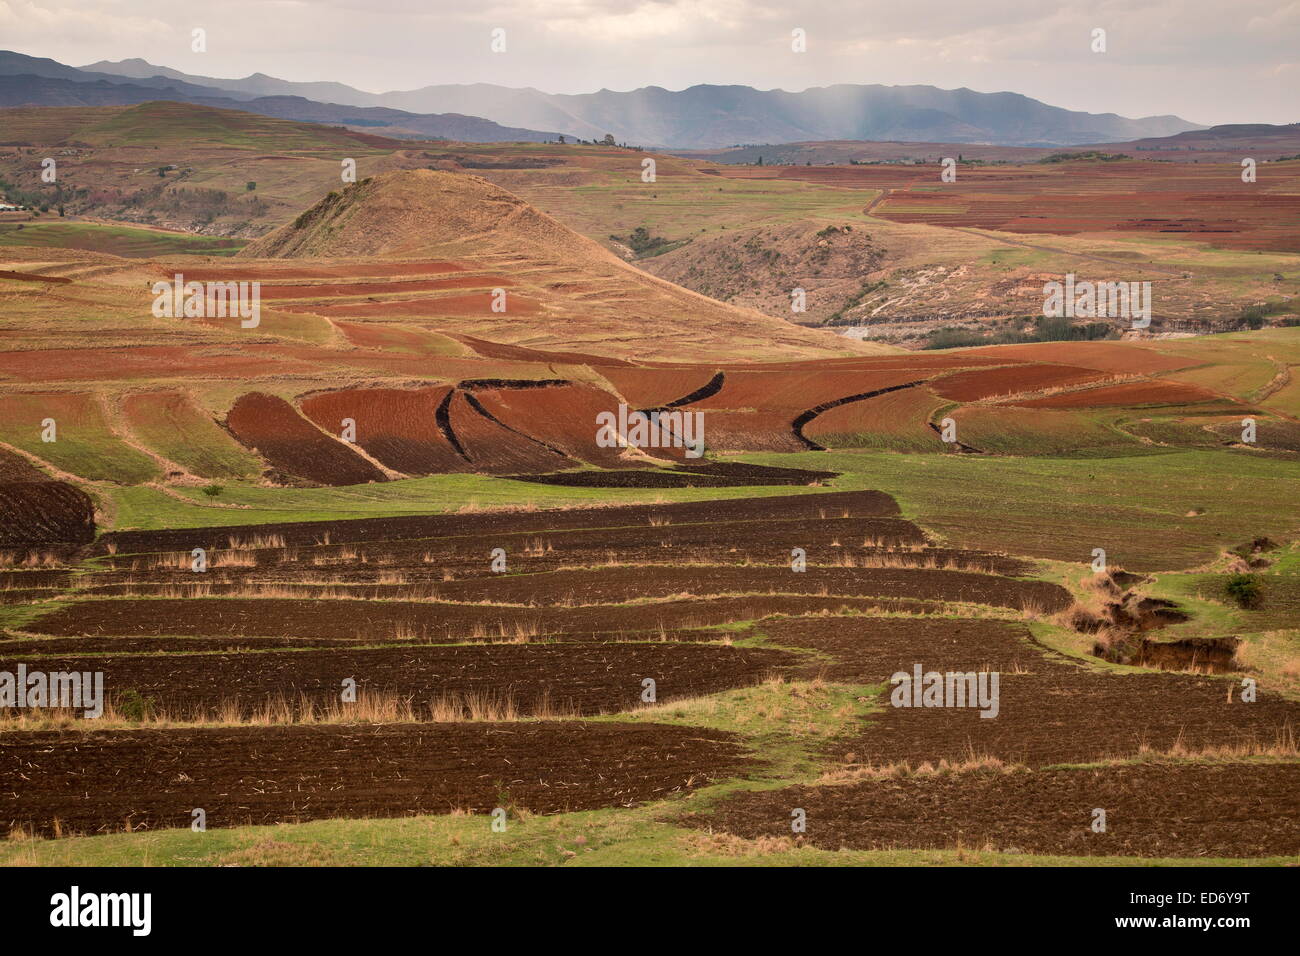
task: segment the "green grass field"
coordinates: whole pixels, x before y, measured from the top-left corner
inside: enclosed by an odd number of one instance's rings
[[[55,467],[82,478],[133,484],[155,480],[161,476],[161,470],[153,459],[125,443],[113,432],[95,395],[62,393],[8,395],[0,406],[0,440],[41,458]]]
[[[104,489],[116,515],[114,528],[197,527],[289,521],[310,521],[510,507],[540,508],[818,493],[837,490],[878,489],[896,497],[904,514],[952,546],[1004,550],[1010,553],[1088,563],[1094,547],[1106,548],[1111,563],[1135,570],[1170,570],[1193,567],[1214,559],[1220,551],[1262,535],[1284,537],[1300,529],[1300,503],[1294,494],[1295,465],[1289,461],[1209,448],[1114,458],[1019,458],[948,454],[901,454],[865,451],[747,454],[737,459],[772,466],[839,471],[842,476],[819,487],[777,486],[701,489],[600,489],[547,486],[474,475],[449,475],[340,488],[272,488],[232,481],[215,500],[192,488],[177,488],[175,497],[150,487]]]
[[[246,244],[244,240],[219,238],[187,233],[168,232],[142,228],[73,222],[36,222],[21,224],[0,224],[0,246],[29,246],[54,249],[75,249],[107,253],[126,258],[144,258],[186,254],[216,256],[231,256]]]

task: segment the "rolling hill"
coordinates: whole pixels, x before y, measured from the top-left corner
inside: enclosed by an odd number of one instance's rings
[[[241,250],[240,259],[447,259],[497,273],[502,279],[484,278],[479,285],[506,291],[504,311],[491,310],[487,292],[464,312],[435,326],[441,331],[468,332],[505,343],[525,342],[532,347],[563,347],[614,355],[686,355],[711,348],[808,356],[882,350],[877,346],[861,346],[825,332],[806,330],[758,312],[720,303],[639,270],[506,190],[470,174],[416,169],[379,174],[326,197],[293,221]],[[409,300],[379,309],[386,314],[438,316],[437,300]],[[358,305],[351,314],[369,316],[370,306]]]

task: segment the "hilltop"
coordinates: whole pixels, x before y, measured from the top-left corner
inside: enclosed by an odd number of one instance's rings
[[[380,174],[327,196],[293,221],[247,247],[241,255],[251,258],[353,257],[358,256],[409,257],[428,253],[447,243],[472,242],[481,249],[530,251],[617,262],[611,254],[505,190],[475,175],[429,170],[406,170]]]
[[[485,288],[510,288],[506,314],[491,312],[485,298],[480,312],[460,316],[443,329],[469,332],[494,340],[548,347],[577,347],[607,354],[629,356],[653,354],[671,357],[717,349],[753,354],[811,356],[882,350],[877,346],[862,346],[824,332],[804,330],[775,317],[721,303],[641,271],[508,191],[474,175],[425,169],[385,172],[328,195],[293,221],[244,248],[238,255],[245,259],[382,259],[447,258],[501,275],[502,281],[483,281]],[[516,310],[525,307],[531,312],[523,322]]]

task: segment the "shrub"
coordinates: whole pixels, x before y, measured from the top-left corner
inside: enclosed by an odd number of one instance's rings
[[[210,484],[202,488],[203,493],[211,497],[215,497],[221,494],[223,490],[223,486],[216,484]]]
[[[143,722],[153,716],[155,702],[152,697],[145,697],[136,690],[128,689],[121,694],[117,702],[118,710],[124,719],[134,722]]]
[[[1229,598],[1236,602],[1240,607],[1248,609],[1257,607],[1262,603],[1263,589],[1256,575],[1245,573],[1237,573],[1229,576],[1225,583],[1225,591]]]

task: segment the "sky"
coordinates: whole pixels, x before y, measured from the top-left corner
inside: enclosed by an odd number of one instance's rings
[[[1135,117],[1171,114],[1199,123],[1300,122],[1300,0],[1086,0],[1058,5],[1050,0],[824,0],[818,4],[747,0],[289,0],[0,0],[0,47],[75,65],[137,57],[192,74],[235,78],[258,72],[292,80],[335,80],[374,93],[436,84],[484,82],[564,94],[657,85],[673,90],[708,82],[797,90],[837,83],[924,84],[989,92],[1016,91],[1059,107]],[[191,51],[192,29],[206,30],[206,52]],[[805,32],[806,51],[792,50],[792,30]],[[493,30],[504,30],[505,52],[492,51]],[[1104,30],[1105,51],[1093,51],[1095,30]]]

